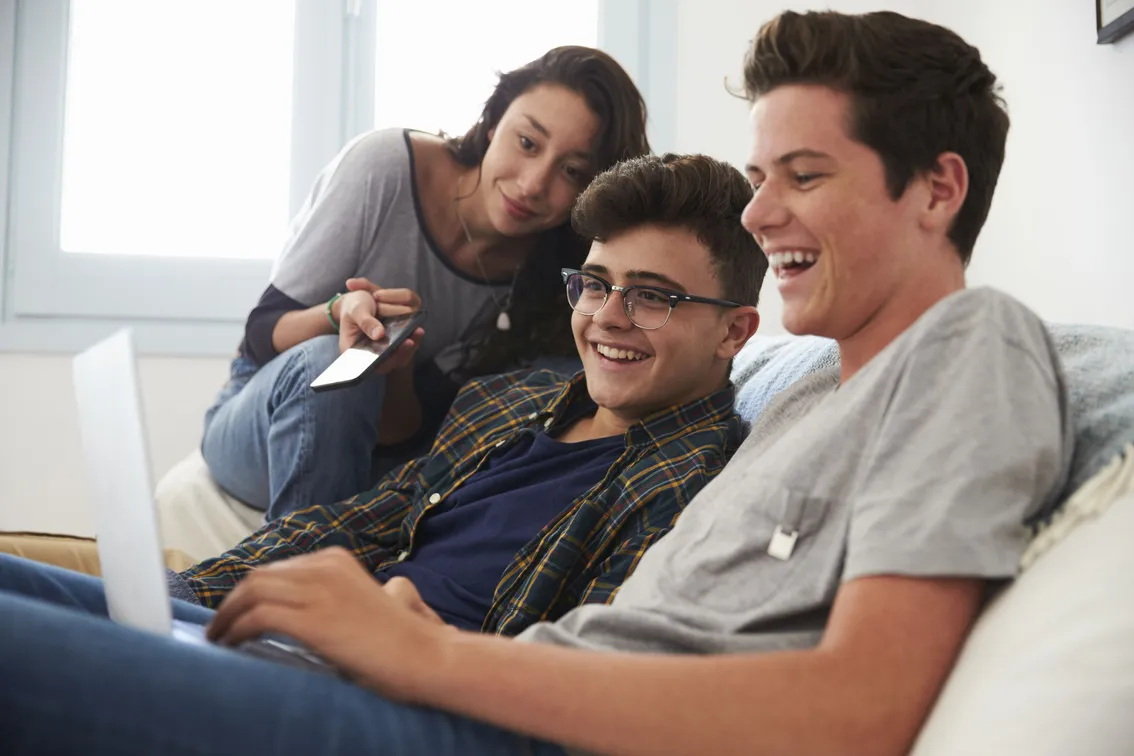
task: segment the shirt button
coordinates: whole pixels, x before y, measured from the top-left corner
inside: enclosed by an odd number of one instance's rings
[[[429,497],[428,501],[432,504],[438,504],[441,500],[441,496],[437,493],[432,493]]]
[[[398,563],[403,562],[407,558],[409,554],[408,550],[403,550],[398,553],[396,560]]]

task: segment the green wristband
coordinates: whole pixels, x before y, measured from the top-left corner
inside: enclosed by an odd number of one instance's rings
[[[338,300],[344,295],[337,293],[327,302],[326,309],[327,317],[329,321],[336,333],[340,331],[340,327],[333,317],[333,306],[337,300]]]

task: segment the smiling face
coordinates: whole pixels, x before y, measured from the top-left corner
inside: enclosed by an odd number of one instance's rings
[[[790,333],[821,335],[840,340],[851,339],[880,319],[904,328],[924,311],[925,287],[931,285],[933,297],[946,279],[952,287],[960,272],[959,258],[950,248],[940,218],[953,211],[935,203],[933,180],[916,176],[899,199],[892,199],[886,187],[884,166],[876,152],[848,136],[850,97],[818,85],[784,85],[756,99],[751,115],[753,139],[747,174],[757,191],[742,217],[744,225],[766,252],[783,301],[783,324]],[[941,255],[941,249],[952,255],[952,261]]]
[[[593,175],[593,151],[599,129],[599,120],[580,94],[560,85],[544,84],[534,87],[515,99],[489,134],[491,142],[481,164],[481,180],[477,189],[493,227],[507,236],[521,236],[556,227],[567,221],[574,201]]]
[[[605,411],[631,422],[662,409],[677,406],[706,396],[726,385],[730,361],[755,329],[757,320],[754,307],[727,308],[703,303],[683,303],[674,308],[665,326],[651,331],[638,328],[627,318],[621,293],[612,291],[602,309],[590,317],[574,311],[571,321],[576,345],[583,362],[589,395]],[[605,242],[594,242],[582,269],[618,286],[640,285],[658,287],[696,296],[719,298],[724,297],[708,251],[694,234],[684,229],[644,225],[626,231]]]

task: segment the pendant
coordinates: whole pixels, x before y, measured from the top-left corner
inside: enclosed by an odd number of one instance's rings
[[[496,328],[500,331],[509,331],[511,327],[511,323],[509,315],[506,310],[502,310],[499,314],[496,320]]]

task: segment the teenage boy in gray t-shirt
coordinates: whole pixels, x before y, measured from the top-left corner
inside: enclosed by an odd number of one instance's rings
[[[784,13],[761,29],[745,61],[745,84],[752,107],[748,175],[756,191],[742,221],[767,253],[779,284],[787,330],[837,339],[842,367],[801,382],[778,399],[726,470],[694,499],[671,532],[645,554],[610,606],[581,606],[554,624],[537,624],[515,641],[456,631],[430,621],[411,593],[385,593],[345,553],[325,551],[265,568],[241,582],[209,626],[213,638],[232,643],[270,631],[296,637],[379,697],[338,682],[303,700],[304,722],[323,726],[354,749],[401,753],[561,753],[560,748],[620,754],[705,753],[897,754],[908,751],[982,605],[986,588],[1014,576],[1030,520],[1047,512],[1066,474],[1072,443],[1057,355],[1038,319],[1014,299],[991,290],[965,290],[964,269],[987,213],[1003,158],[1008,123],[993,76],[972,47],[947,29],[892,14]],[[169,700],[171,712],[189,710],[210,728],[242,722],[246,713],[181,694]],[[258,689],[282,711],[301,699]]]
[[[535,624],[518,643],[437,630],[394,601],[377,600],[367,621],[384,631],[372,641],[347,651],[314,617],[253,626],[257,631],[280,630],[314,644],[390,699],[436,707],[575,748],[610,753],[902,753],[910,748],[981,606],[987,587],[1015,576],[1030,520],[1047,512],[1064,481],[1072,449],[1061,371],[1050,340],[1038,318],[1010,297],[989,289],[966,290],[964,270],[987,214],[1003,158],[1008,122],[994,77],[976,51],[950,30],[893,14],[784,13],[763,27],[745,59],[745,89],[752,104],[748,175],[756,191],[742,221],[768,255],[784,303],[784,326],[791,332],[837,339],[842,365],[785,391],[721,475],[695,498],[672,531],[647,553],[610,606],[576,608],[556,623]],[[220,609],[214,633],[236,641],[250,630],[235,631],[258,602],[238,595]]]

